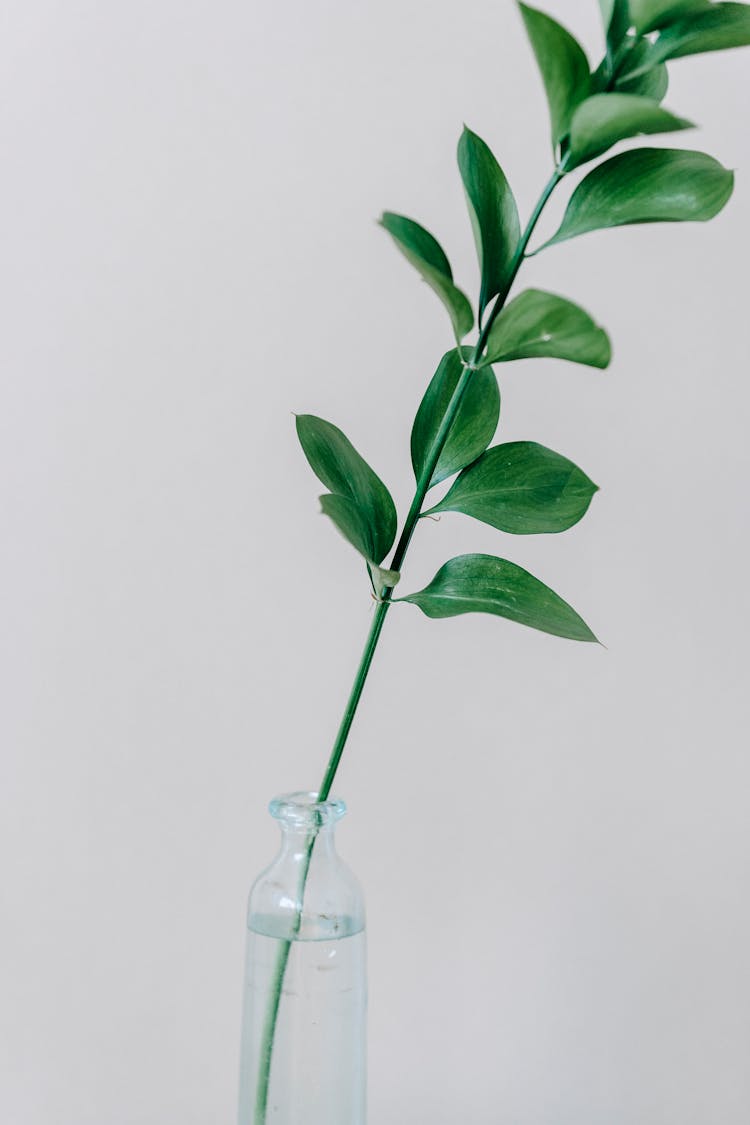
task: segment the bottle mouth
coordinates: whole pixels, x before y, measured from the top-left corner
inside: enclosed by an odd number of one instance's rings
[[[317,792],[298,791],[280,795],[270,802],[269,811],[274,818],[289,826],[314,828],[335,823],[343,817],[347,811],[344,801],[335,797],[330,797],[324,801],[319,801]]]

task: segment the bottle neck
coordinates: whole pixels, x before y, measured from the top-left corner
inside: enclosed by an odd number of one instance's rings
[[[334,829],[334,825],[317,826],[313,824],[302,826],[296,824],[292,825],[282,822],[279,826],[281,831],[281,853],[286,856],[301,860],[306,856],[311,844],[314,844],[315,853],[319,857],[336,855],[336,851]]]
[[[312,843],[318,856],[335,855],[335,827],[346,811],[344,803],[336,799],[318,803],[316,793],[295,792],[280,796],[270,803],[270,813],[278,822],[282,836],[282,854],[301,859],[307,855]]]

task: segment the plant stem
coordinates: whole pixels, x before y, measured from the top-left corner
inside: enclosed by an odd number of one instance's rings
[[[433,442],[421,474],[399,539],[389,569],[400,571],[407,553],[436,466],[474,371],[485,350],[492,325],[504,306],[525,256],[530,238],[551,195],[566,172],[564,157],[556,167],[539,198],[523,233],[512,262],[505,288],[496,298],[489,315],[482,326],[470,360],[465,365]],[[297,904],[297,916],[292,936],[280,946],[261,1045],[254,1125],[265,1125],[274,1040],[284,980],[292,943],[300,929],[304,895],[316,835],[312,834],[308,840],[302,868]],[[386,587],[381,591],[364,649],[318,794],[318,801],[325,801],[329,796],[367,678],[392,598],[392,587]]]
[[[390,596],[378,602],[363,653],[337,734],[324,777],[318,792],[318,801],[327,800],[363,690],[390,603]]]
[[[389,569],[400,572],[421,513],[422,506],[436,466],[476,364],[484,351],[492,324],[503,307],[522,263],[532,234],[548,200],[565,173],[564,160],[555,169],[536,204],[516,251],[504,293],[499,295],[481,332],[471,359],[465,367],[445,414],[420,477],[396,548]],[[366,643],[364,651],[318,794],[318,799],[322,801],[328,798],[363,689],[392,597],[392,588],[388,587],[382,592]]]

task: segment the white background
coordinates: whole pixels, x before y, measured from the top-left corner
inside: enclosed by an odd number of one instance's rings
[[[245,893],[277,844],[266,802],[276,792],[318,784],[372,610],[358,558],[318,513],[318,487],[295,442],[292,411],[313,411],[339,424],[392,488],[402,514],[411,494],[408,431],[423,390],[451,336],[443,310],[373,222],[383,207],[416,216],[442,239],[461,284],[476,292],[476,263],[453,153],[464,120],[494,147],[526,217],[550,169],[545,98],[515,5],[497,0],[249,3],[236,0],[6,0],[0,16],[2,308],[0,434],[2,657],[0,1116],[4,1125],[223,1125],[234,1121]],[[548,360],[504,367],[502,437],[538,440],[575,459],[601,486],[586,520],[565,536],[515,539],[456,515],[419,528],[402,587],[417,590],[452,553],[494,551],[527,566],[577,606],[608,648],[572,644],[483,616],[432,623],[409,605],[391,612],[336,788],[351,806],[339,844],[366,887],[371,932],[371,1125],[745,1125],[750,1117],[750,909],[748,905],[748,320],[746,270],[750,214],[747,55],[737,52],[676,62],[667,106],[703,124],[703,132],[665,141],[705,148],[739,172],[734,200],[713,224],[608,231],[550,250],[527,267],[526,280],[580,300],[612,331],[616,358],[606,374]],[[559,0],[554,9],[600,57],[597,3]],[[567,186],[542,228],[553,230]]]

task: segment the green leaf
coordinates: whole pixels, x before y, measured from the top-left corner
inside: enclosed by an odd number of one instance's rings
[[[694,151],[642,148],[623,153],[604,162],[586,176],[572,195],[559,230],[546,245],[551,245],[593,230],[637,223],[689,221],[707,221],[720,212],[732,194],[734,175],[711,156]]]
[[[611,359],[611,348],[608,336],[583,309],[567,299],[545,291],[530,289],[523,292],[507,305],[494,322],[488,338],[487,363],[527,358],[544,357],[559,358],[599,368],[607,367]]]
[[[322,508],[352,545],[371,563],[380,563],[393,545],[397,524],[396,509],[387,488],[337,427],[313,415],[298,415],[296,419],[297,434],[308,462],[318,478],[333,494],[321,497]]]
[[[626,36],[632,21],[630,15],[628,0],[599,0],[603,26],[605,30],[607,49],[607,69],[611,69],[612,61]]]
[[[631,20],[628,0],[614,0],[610,3],[611,13],[606,28],[607,48],[610,59],[614,57],[626,36],[631,24]]]
[[[590,78],[589,64],[583,48],[569,32],[548,15],[522,3],[520,7],[530,41],[536,57],[545,87],[551,120],[553,149],[567,134],[573,110],[589,94]]]
[[[559,533],[576,524],[586,513],[597,487],[578,467],[566,458],[537,443],[522,441],[502,444],[489,449],[460,474],[445,497],[425,515],[450,511],[463,513],[503,531],[518,534]]]
[[[489,302],[496,294],[505,292],[510,281],[516,252],[520,241],[520,225],[515,199],[503,172],[486,143],[465,126],[458,147],[458,163],[465,190],[481,270],[480,317]]]
[[[572,118],[570,136],[570,155],[568,167],[571,169],[596,157],[620,141],[639,135],[672,132],[694,127],[690,121],[677,117],[661,107],[651,99],[637,95],[620,93],[596,94],[579,105]]]
[[[639,35],[644,35],[664,27],[688,15],[705,10],[711,6],[709,0],[630,0],[630,7],[634,26]]]
[[[371,525],[366,515],[356,502],[344,495],[331,493],[320,496],[321,511],[330,518],[344,537],[365,559],[369,560],[374,549]]]
[[[648,40],[641,40],[636,42],[628,52],[615,80],[615,87],[617,92],[640,95],[661,103],[666,94],[669,84],[669,77],[666,64],[651,61],[652,45]]]
[[[414,220],[386,211],[379,222],[392,237],[397,246],[442,301],[450,315],[455,335],[459,341],[474,327],[474,317],[472,307],[467,297],[453,282],[452,270],[446,255],[435,238]]]
[[[461,470],[477,458],[485,449],[494,436],[500,413],[500,396],[496,378],[490,367],[483,367],[472,374],[430,482],[432,486]],[[415,476],[418,481],[426,467],[430,452],[464,368],[459,352],[455,349],[444,356],[425,393],[415,418],[411,436],[411,455]],[[468,358],[469,349],[464,350]]]
[[[738,3],[718,3],[671,24],[661,32],[653,47],[653,57],[660,62],[696,54],[750,45],[750,5]]]
[[[598,640],[576,611],[549,588],[522,568],[506,560],[483,554],[469,554],[453,558],[442,566],[428,586],[423,590],[398,600],[415,604],[430,618],[444,618],[471,612],[491,613],[551,634],[575,640],[594,642]]]

